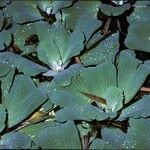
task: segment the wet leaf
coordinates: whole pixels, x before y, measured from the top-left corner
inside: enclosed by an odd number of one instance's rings
[[[8,123],[9,127],[11,127],[19,123],[25,119],[37,108],[46,101],[47,98],[45,94],[44,94],[38,90],[33,82],[30,77],[21,75],[17,75],[19,76],[16,76],[13,84],[8,95],[6,95],[4,102],[4,106],[7,108],[8,112]]]
[[[81,149],[81,145],[79,135],[77,129],[74,124],[73,122],[69,121],[64,124],[60,124],[52,121],[48,121],[46,122],[37,124],[29,126],[23,129],[22,132],[25,133],[30,136],[31,139],[39,146],[43,149],[62,149],[60,148],[69,149]]]

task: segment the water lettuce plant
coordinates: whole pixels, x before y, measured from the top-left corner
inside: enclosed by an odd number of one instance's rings
[[[93,0],[83,1],[79,0],[63,1],[56,0],[44,1],[38,1],[2,0],[0,3],[0,149],[101,149],[148,149],[150,146],[150,136],[149,132],[150,128],[150,77],[150,42],[149,10],[150,5],[149,1],[125,0],[115,0],[107,1],[99,0],[91,1]]]

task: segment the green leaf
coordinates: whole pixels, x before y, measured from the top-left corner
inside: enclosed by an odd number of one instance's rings
[[[150,29],[149,22],[140,22],[142,21],[138,22],[138,23],[136,22],[132,23],[129,27],[128,32],[127,39],[126,37],[125,44],[126,46],[131,49],[144,51],[149,52],[150,52],[150,48],[149,50],[150,44]]]
[[[1,71],[0,72],[0,78],[6,76],[9,72],[11,69],[11,67],[4,61],[3,60],[0,64],[0,70],[3,70]]]
[[[47,97],[47,96],[38,90],[33,82],[30,77],[21,75],[17,75],[19,76],[16,76],[13,84],[8,95],[5,97],[4,106],[7,108],[8,112],[8,121],[9,127],[11,127],[19,123],[25,119],[37,108],[46,101]]]
[[[2,96],[2,104],[4,100],[6,95],[8,94],[13,81],[14,76],[15,72],[16,67],[15,69],[15,67],[11,67],[11,69],[7,75],[1,79],[1,88],[2,94],[1,92]]]
[[[4,30],[0,32],[0,51],[4,49],[5,49],[5,45],[8,46],[9,46],[9,45],[11,42],[11,35],[9,31],[8,30]]]
[[[44,110],[45,111],[49,111],[53,108],[53,104],[51,100],[51,96],[49,94],[50,89],[53,89],[53,84],[52,86],[51,82],[43,82],[38,85],[38,89],[39,89],[47,95],[49,99],[47,101],[42,107]]]
[[[110,143],[98,138],[96,138],[92,143],[90,146],[90,149],[97,149],[101,150],[106,149],[116,149],[116,146],[112,146]]]
[[[117,69],[118,67],[118,87],[124,91],[125,99],[125,103],[128,103],[134,96],[138,91],[144,82],[146,78],[150,72],[150,61],[145,61],[142,65],[142,62],[140,60],[136,59],[134,54],[131,54],[131,51],[127,50],[120,53],[120,56],[118,62],[119,63]]]
[[[131,8],[131,4],[127,3],[128,4],[123,4],[125,5],[115,7],[107,4],[102,4],[100,5],[100,9],[105,15],[110,16],[118,16],[122,14],[126,11],[130,9]]]
[[[2,136],[2,139],[0,141],[0,149],[30,149],[32,144],[30,139],[28,138],[30,137],[25,136],[25,134],[17,132],[10,132],[12,133],[8,133]]]
[[[68,68],[64,70],[55,76],[54,81],[57,82],[58,85],[62,86],[66,86],[70,85],[72,80],[72,76],[80,74],[81,71],[84,67],[80,64],[75,64],[73,65],[72,65]]]
[[[0,117],[1,115],[0,124],[0,132],[5,128],[5,124],[6,116],[6,111],[3,105],[1,103],[0,106]]]
[[[14,0],[16,1],[11,1],[13,2],[4,9],[5,13],[5,16],[9,17],[13,17],[14,21],[17,23],[23,23],[27,22],[34,21],[38,20],[42,18],[37,8],[36,7],[36,1],[26,1]]]
[[[72,7],[65,9],[62,10],[63,14],[61,15],[63,15],[63,19],[66,23],[66,27],[69,29],[75,30],[74,29],[75,27],[78,19],[79,17],[83,18],[88,16],[92,16],[91,17],[93,21],[95,19],[94,23],[96,20],[97,16],[98,8],[101,3],[101,2],[97,0],[91,1],[92,0],[88,0],[86,1],[79,1],[75,3]],[[87,28],[90,30],[93,28]],[[86,23],[82,24],[82,25],[86,25],[84,24]],[[90,20],[89,21],[90,23]],[[94,24],[93,25],[94,27]]]
[[[29,126],[23,129],[22,132],[23,132],[30,136],[31,139],[39,146],[43,149],[81,149],[80,137],[79,136],[78,131],[73,122],[69,121],[68,122],[64,124],[60,124],[52,121],[48,121],[46,122],[37,124]]]
[[[128,128],[128,132],[126,134],[121,131],[120,129],[116,128],[102,128],[101,135],[102,135],[102,139],[107,142],[107,143],[112,145],[114,147],[118,149],[145,149],[149,148],[150,144],[150,137],[149,132],[150,126],[150,122],[149,118],[147,119],[129,119],[129,123],[130,127]],[[104,149],[107,147],[103,147]],[[106,143],[105,146],[107,146]]]
[[[11,0],[7,0],[3,1],[0,1],[0,7],[4,7],[8,5],[6,4],[9,4]]]
[[[37,31],[39,38],[40,42],[37,50],[39,59],[49,65],[53,72],[54,71],[58,71],[56,72],[63,70],[68,64],[71,58],[72,57],[79,54],[81,50],[82,50],[84,45],[83,46],[84,37],[82,33],[74,32],[70,35],[69,34],[62,24],[58,23],[59,24],[54,24],[51,26],[45,23],[39,23],[37,26]],[[50,38],[45,38],[45,36],[48,37]]]
[[[0,12],[0,32],[3,26],[4,21],[4,17],[2,12]]]
[[[111,63],[104,63],[95,67],[84,68],[77,74],[79,72],[76,72],[69,77],[72,80],[66,80],[68,81],[67,83],[65,79],[65,84],[59,84],[60,79],[57,81],[56,77],[53,81],[57,84],[55,85],[59,85],[62,87],[56,86],[51,92],[51,97],[54,104],[59,105],[63,107],[67,106],[72,108],[72,106],[78,106],[80,111],[86,108],[90,103],[95,102],[101,107],[104,105],[106,109],[115,112],[121,108],[123,99],[122,90],[117,88],[116,77],[116,70],[113,64]],[[61,80],[62,78],[66,79],[62,76]]]
[[[4,62],[7,63],[11,64],[11,66],[16,66],[19,71],[19,72],[23,72],[25,75],[34,76],[41,73],[42,72],[46,72],[47,70],[48,69],[35,63],[27,59],[22,57],[19,55],[15,54],[11,52],[3,52],[5,53],[0,53],[0,63]]]
[[[126,139],[123,144],[123,148],[130,149],[149,149],[150,145],[150,133],[149,135],[150,127],[150,121],[149,117],[148,119],[144,119],[140,118],[142,119],[129,119],[129,122],[130,126],[128,130],[128,132],[126,136]]]
[[[72,3],[72,1],[59,1],[54,0],[50,1],[42,1],[38,2],[39,7],[48,14],[54,14],[59,13],[57,12],[64,8],[70,6]]]
[[[143,51],[150,52],[149,48],[150,46],[150,29],[149,24],[150,20],[149,15],[150,17],[150,10],[149,12],[150,7],[148,6],[149,2],[150,1],[137,1],[135,5],[135,7],[133,13],[128,17],[128,21],[130,25],[128,30],[128,34],[126,39],[125,41],[125,45],[129,48],[131,49]]]
[[[74,106],[66,107],[63,109],[59,110],[56,114],[56,120],[60,122],[63,122],[69,120],[84,120],[89,121],[96,120],[101,121],[109,118],[110,117],[115,117],[115,115],[110,113],[106,113],[97,107],[90,105],[84,105],[86,106],[82,105],[84,106]]]
[[[149,110],[150,102],[150,96],[148,95],[144,95],[146,96],[142,96],[144,97],[126,108],[122,110],[120,117],[119,116],[118,120],[124,120],[128,118],[136,118],[143,117],[145,118],[150,116],[150,108]]]
[[[34,24],[30,23],[32,24],[22,25],[15,25],[17,26],[12,28],[12,33],[14,36],[14,42],[22,51],[25,47],[26,42],[25,44],[26,39],[32,35],[36,35],[35,24]]]
[[[118,33],[114,34],[111,35],[111,36],[104,40],[97,46],[81,56],[80,59],[81,57],[81,62],[86,66],[92,65],[96,65],[104,62],[110,60],[114,61],[115,54],[118,52],[119,46]],[[93,40],[91,40],[90,42],[89,40],[88,46],[92,44],[93,42]],[[99,32],[98,34],[100,34]]]

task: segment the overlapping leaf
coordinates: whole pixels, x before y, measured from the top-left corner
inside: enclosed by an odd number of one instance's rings
[[[102,4],[100,5],[100,9],[105,15],[110,16],[118,16],[122,14],[126,11],[130,9],[131,8],[131,4],[127,3],[129,4],[123,4],[125,5],[115,7],[107,4]]]
[[[25,134],[18,132],[13,132],[6,134],[1,138],[0,143],[0,149],[29,149],[33,146],[31,145],[34,145],[30,139]],[[38,147],[33,147],[36,148]]]
[[[41,92],[36,88],[34,83],[33,82],[30,77],[21,75],[17,75],[15,79],[13,84],[8,95],[6,95],[4,102],[3,102],[8,111],[8,123],[9,127],[11,127],[19,123],[25,119],[37,108],[46,101],[47,98],[46,95]]]
[[[118,33],[114,34],[109,37],[100,43],[99,45],[92,49],[88,52],[82,55],[81,58],[82,63],[86,66],[91,65],[96,65],[111,59],[113,63],[115,55],[118,51],[119,47],[118,34],[116,34]],[[93,44],[92,39],[90,42],[89,40],[88,47]],[[98,34],[100,34],[99,32]]]
[[[118,120],[123,120],[129,118],[138,118],[143,117],[145,118],[150,116],[150,108],[149,110],[150,102],[150,98],[149,94],[148,96],[145,95],[144,97],[133,104],[124,109],[123,110],[121,113],[120,118],[119,116]]]
[[[8,5],[4,10],[5,12],[5,16],[8,17],[12,17],[15,22],[18,23],[22,23],[34,21],[38,20],[42,18],[37,8],[36,1],[24,1],[14,0],[16,1],[12,1],[10,5]]]
[[[42,72],[46,72],[47,70],[48,69],[44,67],[37,64],[33,62],[18,55],[11,52],[3,52],[5,53],[0,53],[0,63],[9,64],[12,66],[16,66],[19,71],[19,72],[23,72],[25,74],[30,76],[34,76]]]
[[[150,46],[150,32],[149,21],[150,21],[149,17],[150,13],[149,10],[150,8],[147,3],[149,3],[150,2],[142,1],[137,1],[135,5],[135,7],[134,11],[130,17],[128,17],[128,21],[130,25],[128,30],[128,34],[126,40],[125,39],[125,44],[128,48],[136,50],[147,51],[145,52],[150,52],[149,48]]]
[[[43,149],[48,149],[46,148],[55,149],[61,149],[62,147],[65,149],[81,149],[81,144],[79,135],[77,129],[74,124],[73,122],[69,121],[64,124],[60,124],[52,121],[46,121],[48,122],[32,125],[27,127],[22,130],[22,132],[27,134],[36,144],[37,145]]]
[[[1,115],[0,124],[0,132],[5,128],[5,124],[6,116],[6,111],[3,105],[0,104],[0,117]]]
[[[144,82],[146,78],[150,73],[150,61],[148,60],[143,63],[140,60],[136,59],[134,53],[131,53],[131,51],[128,51],[128,50],[121,53],[118,62],[118,87],[122,89],[124,91],[125,99],[125,103],[128,103],[134,96],[138,91]]]

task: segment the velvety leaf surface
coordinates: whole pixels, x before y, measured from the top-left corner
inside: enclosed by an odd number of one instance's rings
[[[75,27],[77,21],[79,17],[85,18],[83,17],[91,16],[91,17],[96,19],[99,5],[101,4],[101,2],[97,0],[93,1],[88,0],[86,1],[79,1],[77,2],[71,7],[63,10],[63,17],[66,23],[66,27],[73,30]],[[84,25],[83,23],[82,25]],[[89,21],[90,23],[90,20]]]
[[[25,134],[17,132],[10,132],[12,133],[5,134],[0,141],[0,149],[30,149],[32,144],[31,145],[31,141]]]
[[[47,68],[41,66],[29,60],[18,55],[11,52],[3,52],[5,53],[0,53],[0,60],[1,64],[2,62],[11,64],[12,66],[16,66],[19,71],[24,73],[25,74],[30,76],[34,76],[42,72],[46,72],[47,70]]]
[[[14,21],[18,23],[24,23],[26,22],[38,20],[42,18],[37,8],[36,7],[36,1],[32,0],[34,1],[26,1],[14,0],[16,1],[11,1],[13,2],[4,9],[5,11],[5,16],[12,17],[13,17]]]
[[[150,144],[149,129],[150,126],[149,125],[150,122],[149,119],[144,119],[140,118],[142,119],[129,119],[129,125],[130,125],[126,134],[121,131],[120,129],[116,128],[102,128],[101,132],[102,138],[104,141],[102,143],[101,140],[96,140],[95,146],[98,146],[98,142],[99,144],[104,143],[102,145],[104,149],[108,147],[109,146],[115,147],[115,149],[145,149],[149,148]],[[105,141],[107,142],[105,144],[104,140]]]
[[[119,118],[117,119],[119,120],[123,120],[129,118],[136,118],[143,117],[145,118],[150,116],[150,108],[149,110],[150,102],[150,97],[149,95],[145,95],[144,97],[133,104],[124,109],[123,110]]]
[[[149,12],[150,7],[148,6],[149,2],[147,1],[137,1],[135,4],[135,8],[132,14],[128,17],[128,21],[130,25],[128,30],[128,34],[126,40],[125,39],[125,44],[128,48],[143,51],[150,52],[149,48],[150,46],[150,29],[149,24],[150,20],[149,16],[150,14],[150,10]]]
[[[13,84],[8,95],[5,97],[4,106],[7,108],[8,112],[8,123],[9,127],[11,127],[17,124],[25,119],[37,108],[46,101],[47,98],[45,94],[44,94],[38,90],[33,82],[30,77],[21,75],[17,75],[19,76],[16,76]]]
[[[11,67],[11,69],[7,75],[3,78],[1,80],[1,90],[2,94],[1,92],[2,96],[2,103],[4,101],[5,97],[8,93],[12,84],[15,72],[16,67],[15,69],[15,67]]]
[[[150,128],[150,121],[149,117],[148,119],[144,119],[140,118],[142,119],[130,119],[129,122],[130,128],[129,126],[128,132],[126,136],[126,139],[123,144],[123,147],[127,149],[149,149],[150,145],[150,136],[149,132]]]
[[[119,63],[117,69],[118,67],[118,87],[122,89],[124,91],[125,99],[125,103],[129,102],[134,96],[138,91],[144,82],[146,78],[150,72],[150,61],[148,60],[143,63],[139,60],[135,58],[135,56],[133,52],[126,50],[127,51],[123,51],[120,55],[118,62]]]
[[[5,64],[5,61],[2,61],[0,64],[0,70],[3,70],[1,71],[0,72],[0,78],[6,76],[9,72],[11,69],[11,67],[7,64]]]
[[[9,45],[11,41],[11,35],[9,31],[4,30],[0,32],[0,50],[3,50],[5,48],[5,44],[7,46],[9,46]]]
[[[118,16],[122,14],[126,11],[130,9],[131,7],[131,5],[129,4],[123,4],[125,5],[115,7],[107,4],[101,4],[100,7],[100,9],[105,15],[110,16]]]
[[[81,56],[81,60],[82,62],[85,66],[92,65],[96,65],[104,62],[110,60],[114,61],[115,54],[118,52],[119,46],[118,33],[114,34],[109,37],[103,41],[97,46]],[[88,46],[93,43],[92,39],[90,42],[89,40]]]
[[[23,129],[22,132],[23,132],[30,136],[31,139],[39,146],[43,149],[62,149],[60,148],[69,149],[81,149],[80,137],[79,136],[77,129],[74,124],[73,122],[69,121],[64,124],[60,124],[52,121],[48,121],[46,122],[29,126]]]
[[[1,115],[0,124],[0,132],[5,128],[5,124],[6,116],[6,111],[3,105],[1,103],[0,106],[0,117]]]
[[[38,55],[39,59],[49,65],[52,70],[55,71],[60,71],[64,69],[64,67],[66,67],[69,62],[69,59],[74,56],[79,54],[83,47],[84,36],[83,34],[78,32],[73,32],[70,36],[69,33],[64,27],[61,23],[55,24],[51,26],[50,26],[47,24],[43,23],[39,23],[37,26],[37,31],[39,38],[40,42],[38,48]],[[46,37],[50,37],[45,39],[45,35]]]

